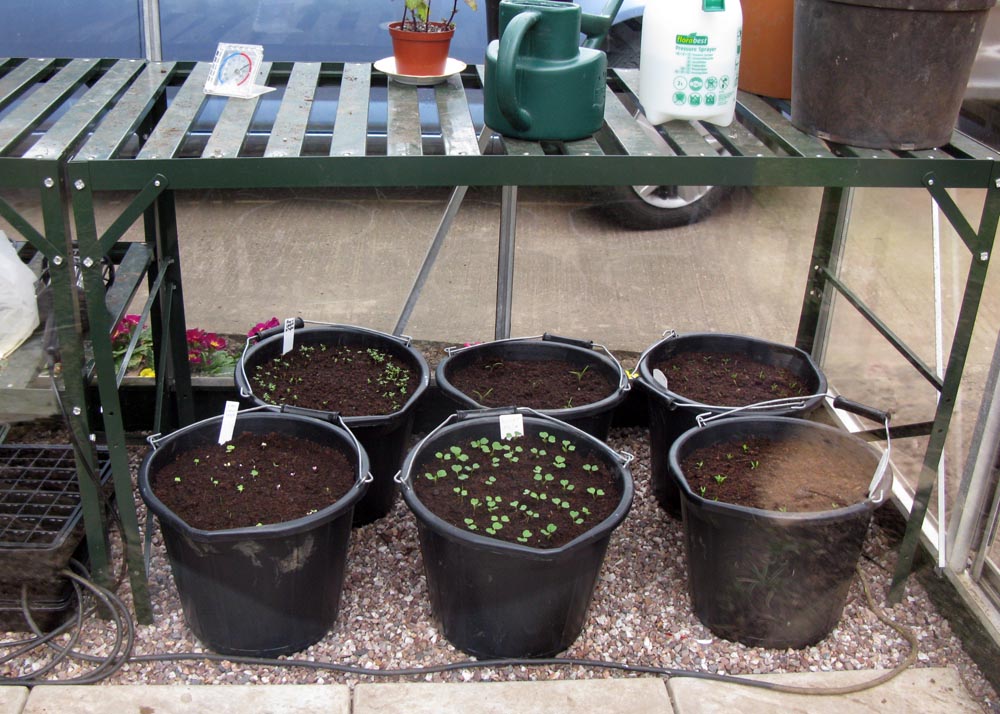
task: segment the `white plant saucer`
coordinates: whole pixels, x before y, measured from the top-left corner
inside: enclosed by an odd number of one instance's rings
[[[386,74],[395,81],[404,84],[420,86],[436,85],[461,72],[467,67],[466,63],[454,58],[449,57],[446,61],[444,74],[425,76],[405,75],[397,72],[395,58],[391,56],[374,62],[375,69]]]

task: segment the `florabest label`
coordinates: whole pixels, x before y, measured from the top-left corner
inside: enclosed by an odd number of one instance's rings
[[[708,45],[709,40],[708,36],[695,33],[692,33],[688,35],[677,35],[675,41],[677,45],[692,46],[703,46]]]
[[[671,99],[674,106],[707,107],[721,106],[730,101],[735,91],[735,73],[732,68],[723,68],[718,66],[720,51],[717,42],[713,42],[709,35],[692,32],[688,34],[676,34],[674,52],[675,58]]]

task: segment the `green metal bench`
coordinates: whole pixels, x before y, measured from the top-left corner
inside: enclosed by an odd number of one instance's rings
[[[94,118],[66,167],[86,287],[93,344],[96,372],[120,505],[132,504],[115,374],[107,335],[115,319],[104,306],[96,267],[132,224],[142,217],[152,256],[151,277],[160,296],[153,318],[164,327],[160,354],[172,364],[171,390],[182,422],[191,419],[191,387],[184,349],[183,300],[173,196],[177,190],[368,186],[503,186],[500,220],[496,336],[509,335],[517,186],[620,185],[681,185],[812,186],[825,188],[821,207],[797,335],[797,345],[811,351],[826,332],[827,306],[834,292],[842,293],[942,395],[933,422],[910,428],[931,435],[897,574],[895,595],[911,566],[936,467],[944,446],[1000,217],[1000,155],[957,131],[949,145],[933,151],[891,152],[836,145],[796,131],[781,106],[752,95],[739,94],[738,123],[726,128],[675,122],[655,129],[643,124],[636,96],[637,71],[609,71],[605,127],[594,136],[578,143],[505,141],[473,125],[469,94],[481,88],[481,74],[473,67],[432,89],[441,131],[428,135],[420,133],[418,89],[388,81],[368,65],[331,63],[269,63],[259,81],[279,90],[261,99],[214,99],[222,111],[206,121],[204,86],[208,63],[147,63],[116,82],[115,90],[90,109]],[[837,277],[846,208],[852,187],[906,187],[927,189],[973,255],[947,369],[941,380]],[[107,229],[98,232],[94,206],[95,192],[130,191],[135,198]],[[944,190],[949,187],[987,189],[983,211],[974,228]],[[1,167],[21,177],[14,185],[40,184],[45,174],[24,157],[0,156]],[[411,309],[459,203],[452,201],[407,303]],[[126,524],[129,566],[139,571],[138,532],[132,512]],[[386,126],[373,127],[369,110],[376,95],[386,103]],[[263,126],[255,115],[261,101],[278,101],[275,117]],[[21,68],[25,62],[0,63],[0,89]],[[12,117],[0,120],[0,137]],[[104,61],[95,67],[118,67]]]

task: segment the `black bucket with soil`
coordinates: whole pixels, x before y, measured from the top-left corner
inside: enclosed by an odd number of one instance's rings
[[[751,337],[717,333],[693,333],[685,335],[670,334],[646,350],[637,364],[638,381],[648,394],[651,487],[660,507],[675,517],[681,517],[680,491],[668,464],[668,452],[677,438],[698,424],[699,418],[766,414],[776,416],[806,416],[820,405],[827,390],[827,380],[810,356],[800,349]],[[740,412],[733,409],[754,405]],[[698,361],[704,362],[700,375]]]
[[[146,456],[137,475],[140,496],[158,520],[184,616],[193,633],[204,645],[218,653],[269,658],[299,651],[322,639],[336,622],[345,576],[354,509],[368,487],[368,459],[352,435],[342,428],[318,419],[261,410],[237,415],[233,439],[226,445],[218,444],[222,417],[211,418],[150,441],[154,448]],[[325,500],[311,499],[302,514],[279,522],[252,523],[260,514],[250,504],[262,502],[283,507],[296,479],[311,491],[314,484],[336,480],[342,495],[329,488]],[[198,515],[217,517],[226,494],[240,503],[221,516],[249,519],[239,527],[208,528],[169,498],[171,488],[183,489],[198,505]],[[250,470],[245,438],[256,445],[266,439],[274,449]],[[217,461],[247,483],[235,488],[208,475]],[[269,469],[287,467],[293,455],[303,455],[317,465],[278,476]],[[279,440],[294,443],[294,450],[278,449]],[[182,474],[170,477],[171,466]],[[261,482],[255,481],[259,464]],[[278,494],[275,484],[286,488]]]
[[[582,630],[611,536],[627,515],[635,492],[628,464],[632,457],[617,453],[591,435],[548,416],[522,410],[524,435],[510,440],[501,434],[500,412],[507,418],[516,410],[460,411],[426,436],[408,455],[400,476],[404,500],[416,518],[432,613],[441,624],[442,634],[456,647],[480,658],[553,656],[571,646]],[[468,524],[433,511],[421,499],[422,488],[434,475],[426,471],[440,454],[463,450],[472,458],[454,464],[467,463],[473,471],[487,471],[486,460],[478,470],[477,452],[480,447],[493,453],[521,449],[520,461],[528,462],[532,444],[546,435],[551,445],[545,458],[557,457],[570,442],[610,482],[606,492],[588,494],[579,482],[580,474],[556,469],[555,479],[529,479],[531,495],[519,496],[519,500],[483,498],[479,507],[458,491],[452,498],[469,517],[490,510],[502,525],[495,530],[526,537],[506,540],[481,527],[471,531]],[[542,534],[550,520],[564,522],[550,514],[538,519],[539,499],[557,506],[574,518],[593,522],[568,542],[547,547],[551,540]],[[443,490],[461,489],[461,476],[443,476]],[[594,505],[597,499],[607,499],[610,510],[602,518]],[[576,482],[581,487],[572,489],[562,479]],[[562,528],[552,528],[549,535],[562,533]],[[588,505],[596,509],[584,518]]]
[[[429,384],[429,368],[423,356],[409,344],[411,340],[360,327],[299,321],[294,333],[292,354],[306,350],[316,365],[302,375],[302,381],[287,389],[280,383],[299,378],[294,376],[261,376],[277,362],[286,362],[283,328],[275,328],[250,339],[235,372],[236,385],[244,399],[253,406],[288,406],[304,414],[324,419],[334,413],[339,414],[361,443],[368,455],[373,480],[366,494],[354,510],[354,525],[361,526],[388,515],[398,493],[393,477],[399,471],[411,432],[417,404]],[[393,396],[383,403],[369,403],[371,397],[382,397],[391,392]],[[408,373],[407,386],[401,386],[403,370]],[[364,366],[373,369],[371,373],[353,370]],[[345,356],[342,351],[353,352]]]
[[[438,364],[435,375],[438,388],[456,408],[461,410],[509,407],[528,407],[572,425],[602,440],[606,440],[615,409],[624,399],[630,384],[622,366],[606,349],[588,341],[544,334],[540,337],[501,340],[449,350],[449,355]]]
[[[935,0],[795,0],[794,21],[791,121],[797,128],[830,141],[864,147],[907,150],[935,148],[949,144],[989,12],[996,0],[954,0],[946,3]]]
[[[891,469],[879,472],[880,456],[872,446],[842,430],[801,419],[778,417],[725,419],[690,431],[673,444],[669,456],[670,467],[681,488],[690,595],[695,614],[715,635],[748,645],[780,649],[807,647],[824,638],[839,621],[874,510],[891,496]],[[713,499],[712,482],[720,480],[757,479],[762,507],[750,507]],[[720,467],[710,459],[721,450],[722,459],[751,459],[742,473],[739,466]],[[743,446],[753,444],[754,454],[744,457]],[[709,469],[699,481],[699,471]]]

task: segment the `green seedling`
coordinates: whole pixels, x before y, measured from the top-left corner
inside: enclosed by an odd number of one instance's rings
[[[586,472],[594,474],[598,472],[599,468],[597,465],[591,464],[583,464],[582,469]]]
[[[488,388],[485,392],[481,392],[477,390],[472,390],[473,394],[476,395],[478,401],[481,403],[485,402],[486,400],[492,392],[494,388]]]
[[[582,381],[583,377],[587,372],[589,368],[589,364],[582,369],[578,371],[574,370],[569,370],[570,374],[575,375],[578,381]]]
[[[573,491],[576,487],[567,479],[560,479],[559,483],[563,490],[568,491]]]
[[[533,535],[531,531],[527,529],[523,529],[521,534],[516,540],[521,543],[527,543],[531,539]]]
[[[557,528],[553,523],[549,523],[540,531],[542,535],[549,539],[550,539],[557,529]]]
[[[424,477],[436,483],[440,479],[447,477],[447,472],[443,469],[438,469],[435,473],[425,472]]]
[[[588,487],[586,490],[588,494],[589,494],[595,499],[604,496],[605,494],[604,490],[599,488],[593,487]]]
[[[701,497],[704,497],[707,489],[706,486],[701,486],[699,489],[699,493]]]
[[[563,451],[567,453],[575,451],[576,449],[575,445],[569,440],[563,440],[561,443]]]
[[[473,511],[479,506],[483,504],[482,503],[479,498],[471,498],[469,502],[471,507],[472,507]]]
[[[550,434],[546,432],[539,432],[538,437],[544,442],[555,444],[557,440],[555,436]]]
[[[181,477],[177,476],[173,478],[176,483],[181,483],[182,481]]]
[[[751,460],[749,465],[751,470],[756,470],[759,466],[759,460]]]
[[[242,484],[238,484],[237,487],[236,486],[238,492],[241,493],[244,491],[244,485]]]
[[[722,484],[726,481],[727,478],[728,477],[722,474],[717,474],[713,476],[713,477],[717,484],[721,485]]]
[[[467,528],[472,531],[479,530],[472,518],[464,518],[464,522]]]
[[[556,468],[566,468],[566,458],[558,455],[554,457],[554,461],[553,466]]]

